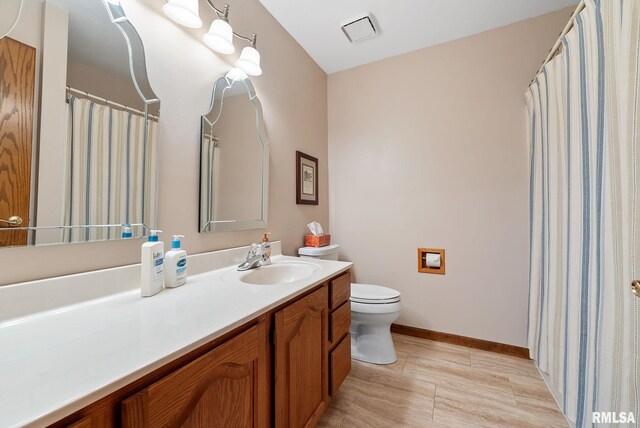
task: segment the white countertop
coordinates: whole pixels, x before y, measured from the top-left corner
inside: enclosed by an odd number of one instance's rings
[[[100,298],[0,322],[0,427],[43,426],[54,422],[117,390],[148,373],[251,320],[351,267],[352,263],[304,259],[305,263],[317,264],[318,270],[308,279],[277,285],[250,285],[227,280],[235,266],[190,276],[187,284],[179,288],[165,290],[151,298],[141,298],[138,288]],[[302,262],[298,257],[274,256],[274,263],[291,261]]]

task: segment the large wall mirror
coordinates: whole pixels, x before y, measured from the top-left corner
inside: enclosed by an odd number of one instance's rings
[[[0,158],[0,247],[96,241],[142,236],[156,225],[156,136],[160,104],[148,81],[142,41],[117,0],[0,0]]]
[[[264,130],[262,108],[251,81],[247,78],[233,79],[233,71],[218,79],[214,86],[210,111],[202,117],[201,138],[200,211],[200,232],[213,232],[267,228],[269,146]]]

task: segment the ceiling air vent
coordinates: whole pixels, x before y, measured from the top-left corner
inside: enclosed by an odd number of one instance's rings
[[[356,43],[372,37],[378,34],[378,32],[374,25],[370,15],[363,15],[351,20],[341,26],[341,28],[351,43]]]

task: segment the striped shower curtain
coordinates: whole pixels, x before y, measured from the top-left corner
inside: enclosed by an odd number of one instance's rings
[[[144,117],[72,96],[68,104],[68,136],[66,154],[64,217],[66,226],[124,224],[142,223],[147,226],[156,224],[156,202],[157,190],[156,167],[156,142],[157,122],[152,120],[145,121]],[[91,227],[87,228],[73,228],[65,230],[64,242],[80,242],[118,238],[122,232],[122,227]],[[144,231],[142,227],[133,227],[133,236],[142,236]]]
[[[545,66],[526,94],[530,144],[530,221],[530,291],[528,344],[531,354],[552,390],[569,421],[576,426],[618,426],[614,423],[594,423],[594,412],[613,412],[608,418],[621,420],[632,412],[636,422],[640,417],[639,300],[630,291],[631,279],[640,277],[640,157],[639,149],[640,79],[640,0],[586,0],[584,10],[576,17],[573,28],[562,40],[562,52]]]

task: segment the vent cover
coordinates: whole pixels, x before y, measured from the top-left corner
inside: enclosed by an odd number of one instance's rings
[[[356,43],[372,37],[378,34],[378,32],[374,25],[370,15],[362,15],[342,25],[342,30],[351,43]]]

